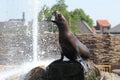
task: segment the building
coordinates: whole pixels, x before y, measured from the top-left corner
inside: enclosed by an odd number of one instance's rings
[[[96,23],[97,24],[94,28],[94,31],[99,34],[103,34],[108,33],[110,28],[111,28],[111,24],[107,21],[109,20],[97,20]]]
[[[93,34],[94,33],[90,26],[84,21],[80,21],[79,23],[78,21],[78,29],[80,30],[81,34]]]
[[[22,18],[20,19],[10,19],[7,21],[12,22],[20,22],[25,23],[25,13],[23,11]]]
[[[27,27],[25,24],[25,14],[23,11],[22,18],[20,19],[9,19],[8,21],[0,22],[0,34],[23,34],[21,33],[25,34],[26,32],[24,31],[28,28]]]
[[[111,34],[120,35],[120,24],[117,25],[109,30],[110,35]]]

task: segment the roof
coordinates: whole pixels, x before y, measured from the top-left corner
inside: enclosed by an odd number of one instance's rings
[[[88,24],[84,21],[80,21],[78,24],[78,27],[81,33],[84,34],[93,34],[94,32],[93,31]]]
[[[117,25],[109,30],[109,32],[120,32],[120,24]]]
[[[100,25],[109,25],[111,24],[107,21],[109,20],[97,20],[97,23]]]

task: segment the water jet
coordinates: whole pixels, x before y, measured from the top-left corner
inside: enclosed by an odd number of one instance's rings
[[[8,48],[8,49],[13,51],[8,51],[8,52],[12,58],[10,60],[8,56],[7,58],[9,59],[9,62],[7,63],[6,61],[6,65],[3,65],[3,69],[4,68],[1,72],[0,70],[0,79],[3,80],[11,80],[9,79],[18,80],[24,80],[24,76],[23,75],[33,68],[37,66],[43,65],[46,66],[55,59],[48,59],[44,60],[40,59],[40,55],[39,57],[38,52],[42,54],[44,52],[40,51],[42,49],[39,49],[38,44],[38,17],[39,5],[42,4],[43,6],[42,0],[33,0],[32,9],[33,22],[32,27],[32,36],[30,33],[30,36],[26,36],[25,34],[20,35],[16,34],[13,34],[13,36],[9,35],[10,34],[7,35],[5,40],[8,40],[5,42],[7,42],[11,45],[13,46]],[[16,63],[17,64],[11,63],[13,64],[7,64],[9,63],[10,63],[15,60],[17,60]],[[23,60],[27,58],[28,58],[30,58],[25,61]],[[14,38],[15,42],[11,40],[13,40]],[[20,53],[19,55],[17,52],[17,51]],[[16,26],[19,26],[17,23]],[[18,63],[17,62],[21,62],[20,64]],[[6,54],[7,57],[8,55],[6,51],[7,56]],[[10,40],[11,42],[11,43],[9,42]],[[28,49],[28,51],[25,50]],[[19,59],[21,57],[20,61]],[[10,22],[13,23],[15,22]],[[16,57],[15,59],[13,58]],[[9,66],[11,67],[6,67]],[[23,46],[24,44],[24,48]],[[18,56],[20,55],[20,57]],[[21,27],[20,28],[21,30]],[[18,28],[17,29],[18,31]],[[7,38],[8,37],[10,38]],[[16,39],[17,38],[19,39]],[[24,41],[25,40],[27,41]],[[19,43],[21,44],[18,44]]]

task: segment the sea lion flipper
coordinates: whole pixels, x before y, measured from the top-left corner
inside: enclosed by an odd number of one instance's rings
[[[83,67],[86,73],[87,72],[89,71],[87,63],[82,59],[82,58],[81,56],[79,60],[78,58],[78,62],[81,63],[81,64]]]

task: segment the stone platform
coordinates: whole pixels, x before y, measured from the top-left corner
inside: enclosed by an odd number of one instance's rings
[[[82,66],[79,62],[75,61],[61,61],[55,60],[57,61],[54,61],[49,65],[45,68],[37,67],[31,70],[27,75],[25,80],[100,80],[101,75],[100,74],[97,68],[95,67],[91,69],[90,69],[88,73],[84,73],[84,70]]]
[[[84,80],[84,73],[83,68],[80,63],[72,61],[55,61],[51,63],[46,69],[46,75],[45,73],[46,80]]]

